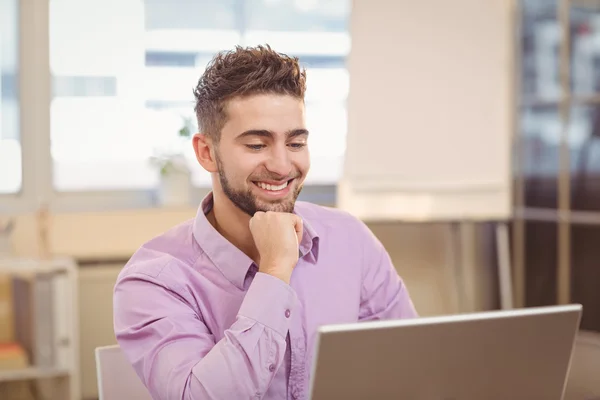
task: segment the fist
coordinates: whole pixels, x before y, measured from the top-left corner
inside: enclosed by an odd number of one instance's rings
[[[259,211],[254,214],[249,223],[250,230],[260,257],[259,267],[259,271],[275,276],[289,283],[292,272],[298,260],[299,252],[299,244],[301,240],[303,231],[303,224],[301,218],[294,214],[268,211],[264,212]]]

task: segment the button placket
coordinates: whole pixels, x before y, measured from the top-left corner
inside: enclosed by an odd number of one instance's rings
[[[306,381],[305,376],[306,348],[305,341],[305,328],[303,324],[303,309],[301,304],[299,304],[294,311],[295,313],[290,325],[289,337],[289,341],[291,353],[290,378],[289,383],[289,399],[298,400],[303,398],[304,386]]]

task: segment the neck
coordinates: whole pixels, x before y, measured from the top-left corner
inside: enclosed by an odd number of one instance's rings
[[[213,191],[213,206],[211,210],[207,215],[207,219],[220,234],[231,243],[243,252],[256,263],[259,264],[259,257],[249,226],[250,216],[242,211],[232,203],[226,195],[221,192]]]

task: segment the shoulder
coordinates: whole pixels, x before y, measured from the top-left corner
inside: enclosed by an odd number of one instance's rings
[[[332,207],[328,207],[306,202],[296,202],[296,212],[318,232],[321,233],[342,234],[351,236],[356,239],[376,240],[374,235],[365,223],[351,214],[343,210]]]
[[[192,234],[193,220],[188,220],[147,241],[133,254],[121,271],[117,280],[117,286],[122,285],[133,278],[137,280],[145,280],[171,289],[178,284],[179,278],[185,269],[191,269],[202,252],[201,251]]]
[[[313,203],[297,201],[295,206],[295,210],[298,215],[307,220],[312,224],[324,223],[327,224],[352,224],[361,223],[358,219],[347,212],[336,208],[318,205]]]

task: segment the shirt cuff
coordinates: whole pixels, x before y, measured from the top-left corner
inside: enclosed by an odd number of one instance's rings
[[[295,311],[297,300],[297,296],[292,287],[280,279],[265,273],[258,272],[255,276],[248,290],[239,310],[239,315],[252,319],[276,331],[285,338],[287,335],[292,315]]]

